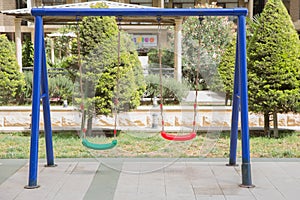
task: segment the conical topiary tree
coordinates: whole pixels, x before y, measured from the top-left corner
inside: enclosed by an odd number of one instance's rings
[[[217,68],[217,73],[213,78],[213,83],[211,86],[211,90],[215,91],[224,92],[226,96],[225,101],[225,105],[228,105],[228,101],[232,98],[233,89],[234,81],[234,70],[235,66],[236,48],[236,38],[233,37],[231,42],[227,46],[227,48],[223,55],[222,55],[220,63]]]
[[[0,47],[1,45],[0,52],[0,105],[6,105],[12,103],[18,103],[21,99],[20,95],[22,91],[25,84],[23,75],[20,73],[18,64],[17,63],[15,55],[15,50],[13,44],[8,40],[6,36],[2,34],[1,36],[0,34]]]
[[[118,106],[117,111],[125,111],[138,106],[140,102],[140,98],[146,87],[143,75],[141,64],[138,59],[138,55],[132,40],[122,30],[120,33],[120,39],[118,26],[114,17],[104,16],[96,17],[84,17],[78,28],[80,35],[80,55],[83,73],[81,75],[81,84],[85,98],[85,107],[87,110],[87,127],[88,131],[87,134],[91,134],[92,124],[92,119],[94,114],[110,115],[115,108],[115,104]],[[93,7],[96,8],[103,8],[107,7],[104,3],[99,3]],[[117,105],[113,102],[117,100]]]
[[[284,5],[281,0],[268,0],[259,18],[258,22],[255,26],[255,31],[248,45],[248,56],[249,60],[248,64],[249,74],[249,110],[256,112],[260,112],[264,114],[265,124],[265,133],[269,133],[269,128],[270,116],[273,115],[274,129],[274,133],[275,137],[278,137],[277,121],[277,113],[282,113],[296,110],[299,108],[300,92],[300,44],[299,37],[294,27],[290,17]]]
[[[227,49],[221,57],[221,61],[217,68],[218,72],[214,77],[213,82],[211,89],[214,91],[219,91],[224,92],[226,96],[225,101],[225,105],[228,105],[228,101],[232,98],[233,89],[234,77],[234,71],[236,59],[236,34],[233,35],[232,40],[227,46]],[[251,39],[256,26],[257,25],[258,25],[257,21],[259,17],[259,15],[255,15],[252,19],[248,18],[247,19],[247,44],[249,44],[249,40]]]
[[[112,100],[114,96],[118,95],[124,104],[128,109],[137,107],[139,104],[140,98],[145,89],[145,84],[141,64],[138,59],[138,55],[134,45],[127,34],[121,31],[120,36],[120,44],[118,44],[118,27],[114,17],[85,17],[82,24],[79,26],[80,30],[80,37],[82,65],[85,74],[84,75],[91,83],[87,83],[90,87],[93,83],[94,88],[89,90],[91,93],[89,97],[95,100],[94,104],[96,109],[97,114],[107,115],[111,113],[113,103]],[[114,94],[116,90],[117,81],[119,81],[119,94]],[[120,45],[120,53],[118,56],[118,45]],[[118,62],[120,62],[120,66],[118,69]]]

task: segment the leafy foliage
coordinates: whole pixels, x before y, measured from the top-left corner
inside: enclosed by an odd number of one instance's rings
[[[228,45],[226,50],[222,56],[220,63],[218,66],[217,70],[217,74],[213,77],[213,83],[210,88],[214,91],[220,92],[224,92],[226,95],[226,100],[225,104],[227,105],[227,101],[232,97],[234,81],[234,76],[235,58],[236,42],[236,38],[233,37],[232,40],[229,45]]]
[[[69,100],[67,101],[71,102],[74,89],[74,85],[72,81],[67,77],[61,74],[59,74],[55,76],[49,78],[49,96],[53,98],[54,97],[59,98],[65,100]]]
[[[33,44],[30,39],[26,38],[23,45],[22,50],[22,63],[23,67],[33,67],[34,57],[34,51]]]
[[[164,49],[161,51],[162,57],[162,65],[168,66],[171,67],[175,66],[174,65],[174,52],[168,50],[168,49]],[[158,50],[156,49],[150,49],[148,53],[150,68],[152,64],[158,64],[159,62]]]
[[[300,55],[300,44],[297,33],[294,28],[291,20],[284,6],[280,0],[270,0],[266,5],[259,20],[259,24],[251,40],[248,48],[249,56],[249,74],[250,106],[251,110],[259,112],[276,110],[280,112],[284,112],[293,111],[299,102],[300,96],[299,97],[300,65],[299,61]]]
[[[0,53],[0,105],[6,105],[10,103],[14,103],[19,102],[20,97],[21,99],[21,94],[23,90],[24,82],[24,78],[22,74],[19,70],[19,67],[16,60],[15,54],[15,50],[13,44],[9,41],[5,35],[0,35],[0,46],[1,44]]]
[[[119,47],[118,34],[118,27],[114,17],[84,17],[81,24],[79,25],[80,37],[80,49],[82,57],[82,75],[81,73],[83,91],[88,99],[88,105],[94,105],[95,113],[107,115],[110,114],[114,104],[113,100],[118,98],[118,110],[127,110],[135,107],[139,105],[140,96],[142,95],[145,89],[145,85],[142,72],[142,68],[138,58],[138,56],[133,44],[128,35],[122,32],[120,34],[120,45]],[[103,7],[103,5],[99,3],[98,7]]]
[[[163,98],[164,99],[174,99],[175,102],[181,102],[184,97],[186,97],[187,94],[189,90],[188,84],[184,81],[181,83],[177,81],[173,78],[168,78],[164,77],[162,80],[162,83],[160,83],[160,77],[157,75],[148,75],[146,78],[147,89],[146,93],[148,97],[159,97],[160,95],[160,84],[164,85],[163,86],[163,92],[162,90]]]
[[[68,78],[69,77],[62,74],[51,75],[50,73],[49,77],[48,82],[49,97],[52,98],[57,98],[63,100],[68,100],[68,102],[71,102],[72,100],[74,88],[74,85],[72,81]],[[25,71],[24,74],[24,78],[25,82],[24,89],[22,93],[22,97],[24,98],[23,103],[29,103],[31,102],[32,92],[32,81],[33,75],[32,71]]]
[[[249,71],[249,110],[256,112],[261,112],[268,116],[272,113],[281,113],[299,110],[300,98],[300,42],[296,31],[289,15],[284,5],[281,0],[269,0],[266,5],[258,20],[258,22],[255,26],[255,31],[248,45]]]
[[[45,38],[46,43],[47,65],[49,69],[58,70],[65,72],[66,72],[65,76],[75,82],[77,76],[78,68],[79,70],[78,63],[78,58],[77,39],[78,38],[74,37],[76,32],[77,31],[76,26],[69,25],[67,26],[62,26],[62,27],[58,29],[58,36],[50,38],[48,37]],[[55,62],[50,61],[51,53],[51,49],[52,43],[53,41],[54,53],[54,60]],[[51,74],[48,75],[51,76]]]
[[[173,52],[168,49],[162,49],[161,52],[161,56],[162,60],[161,61],[162,67],[162,71],[163,75],[173,77],[174,73],[174,52]],[[148,69],[148,73],[151,74],[158,74],[160,73],[159,58],[159,53],[158,49],[150,49],[147,55],[148,55],[149,60],[148,62],[149,64]]]
[[[32,92],[32,86],[33,82],[32,81],[33,75],[32,71],[24,71],[24,80],[25,82],[24,89],[22,94],[23,100],[24,98],[23,103],[26,103],[24,104],[29,103],[31,102]]]
[[[182,33],[183,37],[182,45],[183,51],[183,75],[186,80],[192,85],[196,85],[196,81],[197,69],[199,73],[199,78],[203,80],[202,85],[203,88],[209,88],[213,83],[213,79],[217,71],[218,64],[220,63],[221,57],[226,49],[228,44],[232,39],[233,23],[226,17],[205,16],[201,18],[195,17],[191,17],[187,18],[183,25]],[[214,7],[213,5],[208,7]]]
[[[196,85],[197,69],[198,71],[198,90],[211,88],[214,84],[221,84],[223,82],[215,82],[217,73],[217,68],[220,62],[222,54],[224,53],[233,36],[233,23],[226,17],[205,16],[200,18],[196,17],[186,17],[182,25],[182,67],[183,79],[191,86],[195,89],[197,84]],[[168,39],[171,47],[162,50],[162,63],[164,67],[169,66],[173,67],[174,63],[174,34],[168,34]],[[149,58],[150,68],[155,67],[155,63],[158,63],[157,50],[153,49],[148,54]],[[196,7],[209,8],[216,8],[216,4],[206,5],[199,5]],[[174,28],[170,27],[168,32],[173,33],[174,32]],[[216,88],[220,88],[221,86],[213,86]]]
[[[47,36],[45,39],[46,43],[46,52],[48,65],[52,67],[53,62],[50,62],[51,54],[51,48],[54,48],[54,59],[55,63],[58,63],[65,58],[69,57],[72,53],[72,49],[71,45],[75,35],[73,27],[69,25],[67,26],[62,26],[62,27],[58,29],[57,33],[59,33],[55,36],[50,36],[52,37]]]

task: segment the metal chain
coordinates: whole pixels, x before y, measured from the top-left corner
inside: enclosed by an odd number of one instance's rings
[[[199,79],[198,81],[199,77],[200,60],[200,55],[201,41],[199,37],[198,57],[198,59],[196,67],[196,81],[195,79],[196,83],[195,95],[194,106],[194,110],[193,125],[192,132],[196,132],[196,123],[197,111],[198,95]],[[203,18],[202,16],[199,16],[199,26],[201,25]]]
[[[114,126],[114,139],[116,139],[117,131],[117,127],[118,109],[117,109],[119,102],[119,86],[120,70],[120,66],[121,60],[120,56],[121,48],[121,22],[122,18],[121,17],[117,17],[118,27],[118,40],[117,55],[118,59],[117,68],[117,72],[116,89],[116,97],[114,99],[114,104],[115,108],[114,109],[115,113]]]
[[[162,126],[161,131],[164,132],[164,124],[163,107],[163,90],[162,69],[162,57],[161,44],[160,39],[161,41],[161,17],[157,17],[158,25],[158,46],[157,44],[158,51],[159,65],[159,69],[160,87],[160,106],[161,122]]]

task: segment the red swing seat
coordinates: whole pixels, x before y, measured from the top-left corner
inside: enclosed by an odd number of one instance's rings
[[[175,141],[186,141],[194,139],[196,136],[197,135],[196,132],[191,132],[190,134],[180,135],[169,134],[164,131],[161,131],[161,136],[166,139],[168,140]]]

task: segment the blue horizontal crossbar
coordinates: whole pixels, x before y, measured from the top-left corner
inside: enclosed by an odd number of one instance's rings
[[[246,8],[235,8],[231,9],[215,8],[202,8],[180,9],[172,9],[150,8],[98,8],[100,9],[92,8],[33,8],[30,13],[34,16],[175,16],[234,16],[242,16],[240,15],[246,16],[248,12]]]

